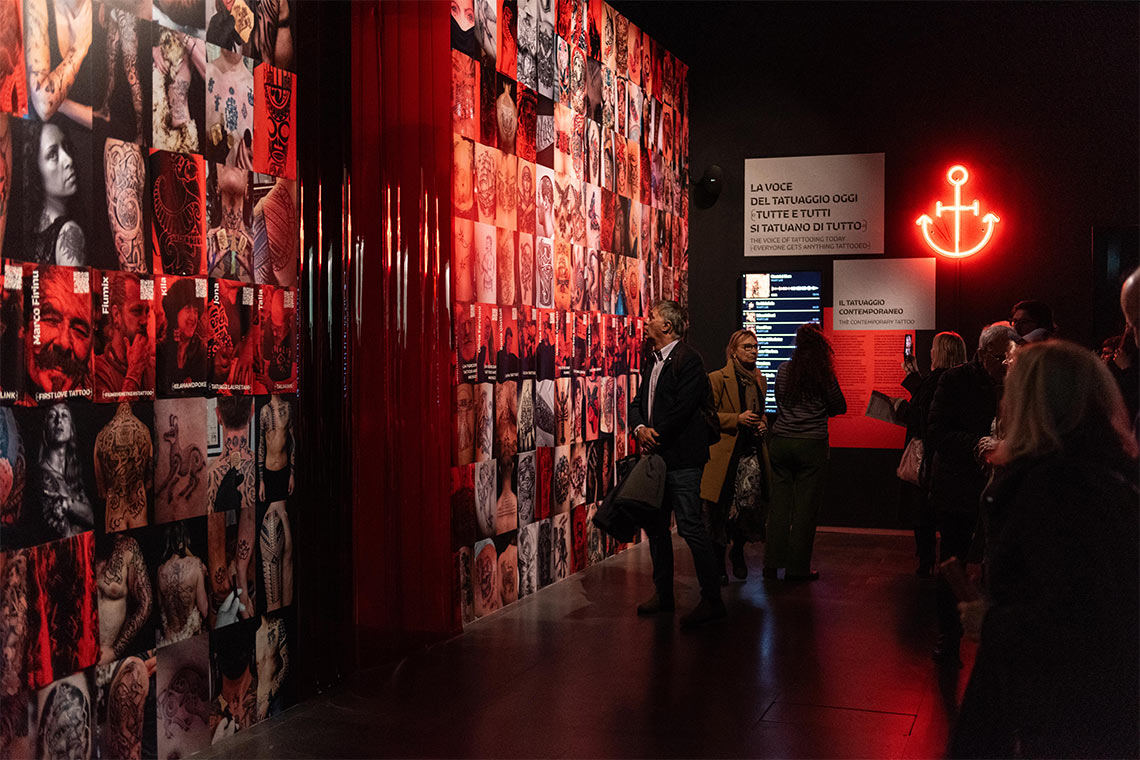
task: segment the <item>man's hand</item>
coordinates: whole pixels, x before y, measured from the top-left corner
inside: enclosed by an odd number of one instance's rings
[[[231,592],[225,599],[219,609],[217,615],[215,628],[222,627],[236,622],[240,615],[244,614],[246,610],[245,606],[238,598],[242,593],[241,589],[239,588]]]
[[[645,426],[638,428],[636,436],[639,446],[646,451],[651,451],[657,448],[659,444],[658,433],[652,428]]]
[[[128,343],[127,358],[127,375],[137,381],[141,380],[150,358],[149,337],[140,332]]]
[[[737,415],[737,424],[745,427],[756,428],[761,424],[762,417],[752,410],[747,410]]]

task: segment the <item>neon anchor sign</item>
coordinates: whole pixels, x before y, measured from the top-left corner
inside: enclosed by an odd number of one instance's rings
[[[928,246],[937,253],[952,258],[965,258],[978,252],[991,240],[996,224],[1000,221],[998,216],[991,211],[980,219],[985,225],[985,232],[979,241],[971,247],[963,250],[962,245],[962,217],[964,212],[972,212],[973,217],[978,217],[980,213],[979,202],[976,198],[971,204],[963,205],[961,199],[961,188],[969,180],[969,174],[964,166],[956,165],[950,168],[947,174],[948,181],[954,188],[954,205],[943,205],[941,201],[936,202],[935,216],[941,219],[944,213],[954,213],[953,250],[947,250],[938,245],[931,236],[931,230],[934,220],[925,213],[916,220],[916,224],[922,228],[922,234]]]

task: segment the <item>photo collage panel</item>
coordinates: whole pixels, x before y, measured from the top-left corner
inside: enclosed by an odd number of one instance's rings
[[[0,0],[6,73],[0,73],[0,637],[5,643],[0,674],[0,757],[43,757],[60,748],[77,757],[185,757],[285,709],[295,698],[289,663],[296,640],[293,573],[297,443],[300,234],[296,136],[297,64],[294,54],[296,0]]]
[[[461,621],[467,623],[624,549],[598,530],[590,520],[615,478],[615,463],[634,451],[626,410],[640,374],[644,319],[652,302],[664,298],[687,302],[688,240],[688,67],[601,0],[459,0],[451,4],[452,228],[453,406],[452,528],[453,576]]]

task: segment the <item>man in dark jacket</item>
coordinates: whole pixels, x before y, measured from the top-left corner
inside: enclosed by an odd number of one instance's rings
[[[710,538],[701,516],[699,490],[704,465],[708,459],[708,441],[707,424],[701,415],[701,406],[709,394],[709,384],[700,355],[679,338],[685,333],[686,321],[680,305],[674,301],[662,300],[653,305],[644,329],[656,348],[648,361],[644,363],[638,393],[630,401],[629,420],[642,452],[658,453],[664,460],[667,469],[664,505],[657,525],[647,527],[656,593],[638,608],[638,614],[649,615],[674,610],[672,541],[669,525],[669,511],[675,512],[678,531],[691,550],[701,591],[701,600],[695,609],[680,620],[683,626],[698,625],[724,616],[726,612],[720,596],[720,574]]]
[[[946,370],[939,380],[929,412],[926,443],[932,453],[931,490],[930,494],[941,539],[940,561],[955,557],[964,563],[971,544],[979,512],[979,500],[986,483],[986,470],[977,453],[980,442],[991,435],[1010,349],[1018,337],[1008,323],[995,323],[982,330],[976,355],[971,362]],[[940,661],[957,662],[961,632],[955,596],[943,579],[938,586],[939,640],[933,656]]]

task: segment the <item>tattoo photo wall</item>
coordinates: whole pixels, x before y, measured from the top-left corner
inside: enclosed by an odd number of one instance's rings
[[[296,644],[293,575],[297,434],[300,237],[296,133],[295,0],[0,0],[0,642],[0,757],[184,757],[284,709],[292,699],[290,657]],[[492,468],[492,500],[502,495]]]
[[[469,0],[451,3],[453,174],[452,312],[454,323],[453,387],[452,560],[460,616],[468,623],[622,549],[587,520],[615,480],[615,462],[633,450],[625,412],[639,370],[644,318],[651,302],[662,297],[687,302],[688,156],[688,67],[601,0]]]

